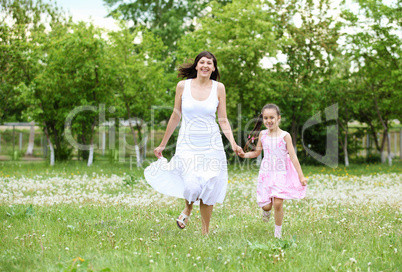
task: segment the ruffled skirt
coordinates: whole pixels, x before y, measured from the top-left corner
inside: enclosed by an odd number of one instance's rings
[[[144,174],[146,181],[157,191],[163,194],[184,199],[191,203],[199,204],[200,199],[207,205],[213,205],[217,202],[222,203],[225,197],[228,180],[226,155],[223,150],[210,150],[206,152],[179,152],[168,162],[166,158],[160,158],[145,169]]]
[[[286,161],[286,168],[282,171],[274,171],[275,167],[270,167],[270,165],[267,166],[268,161],[264,159],[262,162],[261,167],[258,178],[257,191],[257,201],[259,206],[262,207],[270,203],[271,203],[272,198],[289,199],[300,199],[304,198],[306,194],[307,186],[302,186],[300,181],[296,170],[288,155],[287,154]]]

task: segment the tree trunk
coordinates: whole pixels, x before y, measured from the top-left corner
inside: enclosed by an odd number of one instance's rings
[[[346,167],[349,166],[348,151],[348,122],[347,124],[348,116],[348,110],[349,109],[345,108],[345,124],[341,123],[343,122],[338,122],[340,123],[342,127],[345,132],[345,135],[343,147],[344,155],[345,165]]]
[[[131,114],[130,109],[128,104],[126,102],[126,107],[128,115],[128,120],[130,128],[131,131],[133,136],[135,149],[136,155],[137,167],[141,167],[142,165],[142,161],[140,151],[138,146],[136,134],[133,127],[131,123]]]
[[[390,140],[389,137],[387,120],[385,120],[383,119],[379,109],[376,96],[374,96],[375,105],[378,116],[384,129],[383,142],[381,148],[381,159],[382,163],[385,163],[385,157],[383,153],[384,146],[385,146],[384,142],[385,138],[387,140],[388,156],[388,162],[391,167],[392,163],[390,144]]]
[[[55,162],[55,157],[54,148],[49,136],[49,134],[47,128],[46,123],[44,123],[45,126],[44,131],[46,136],[46,140],[47,139],[50,151],[50,165],[53,166],[54,166]]]
[[[388,156],[388,162],[389,166],[392,166],[392,161],[391,150],[390,135],[387,131],[387,140]]]
[[[345,166],[347,167],[349,166],[348,153],[347,144],[348,146],[348,138],[347,140],[348,134],[348,129],[346,129],[345,134],[345,139],[344,150],[345,162]]]
[[[96,119],[92,125],[91,130],[90,150],[89,151],[88,163],[87,165],[88,167],[92,165],[93,163],[94,147],[93,141],[94,139],[94,128],[96,123]]]
[[[34,125],[35,123],[33,120],[31,123],[30,131],[29,142],[27,150],[28,151],[24,154],[27,156],[31,156],[33,155],[34,143],[35,129]]]
[[[387,131],[385,130],[383,134],[383,137],[380,150],[381,159],[381,163],[385,163],[385,157],[384,152],[385,144],[387,137]]]
[[[94,154],[93,140],[91,140],[91,143],[89,152],[88,163],[87,165],[88,167],[92,165],[93,163],[93,152]]]

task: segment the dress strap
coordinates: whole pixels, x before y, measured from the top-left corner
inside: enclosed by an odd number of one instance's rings
[[[210,97],[214,97],[217,101],[218,100],[217,91],[218,82],[214,80],[212,80],[212,87]]]
[[[190,94],[191,96],[191,93],[188,92],[191,90],[191,79],[187,79],[186,81],[185,79],[185,85],[182,96],[185,97],[186,97]]]

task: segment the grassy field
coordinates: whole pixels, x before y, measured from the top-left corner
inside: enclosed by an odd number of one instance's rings
[[[215,206],[211,224],[211,233],[206,238],[200,234],[201,222],[198,206],[194,208],[189,224],[183,231],[177,228],[175,219],[184,207],[184,201],[158,194],[144,182],[141,169],[130,169],[128,164],[97,163],[88,169],[82,161],[59,164],[51,168],[44,163],[0,162],[0,271],[271,271],[401,271],[402,231],[402,164],[397,162],[391,167],[380,165],[358,165],[347,168],[302,167],[309,180],[308,196],[302,201],[285,201],[285,216],[281,240],[273,238],[274,224],[272,219],[268,223],[262,222],[260,210],[255,202],[256,170],[231,166],[229,170],[229,183],[225,202]]]

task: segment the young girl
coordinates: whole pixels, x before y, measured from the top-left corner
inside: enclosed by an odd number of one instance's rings
[[[283,218],[283,199],[300,199],[305,197],[307,186],[307,180],[304,176],[293,146],[290,134],[280,129],[279,125],[281,118],[280,111],[277,105],[273,104],[266,104],[263,108],[256,124],[250,135],[245,147],[246,152],[250,145],[252,146],[251,151],[246,153],[242,152],[238,154],[243,158],[254,158],[259,156],[263,148],[264,150],[264,157],[261,163],[258,179],[257,192],[257,200],[258,204],[263,210],[262,217],[263,221],[268,221],[270,217],[272,206],[275,210],[274,219],[275,217],[275,237],[281,239],[281,230]],[[261,131],[262,122],[267,129]],[[256,140],[258,145],[253,145]]]

